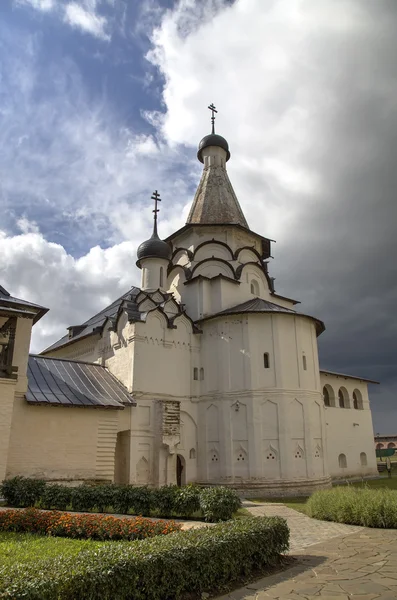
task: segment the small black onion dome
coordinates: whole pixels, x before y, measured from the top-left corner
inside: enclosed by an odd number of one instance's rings
[[[141,243],[137,250],[137,256],[138,260],[137,263],[138,267],[141,259],[148,258],[159,258],[168,260],[171,258],[172,252],[170,245],[166,242],[161,240],[158,236],[156,230],[152,235],[150,239]]]
[[[223,148],[227,154],[226,161],[228,161],[230,157],[230,153],[228,143],[225,138],[217,134],[213,133],[204,137],[201,141],[198,148],[197,157],[200,162],[204,164],[204,160],[202,158],[201,153],[204,148],[211,146],[217,146]]]

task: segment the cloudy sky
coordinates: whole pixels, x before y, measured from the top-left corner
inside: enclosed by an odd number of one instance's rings
[[[324,320],[328,328],[319,341],[322,367],[382,381],[371,389],[375,431],[397,433],[397,240],[397,36],[397,3],[393,0],[80,0],[0,0],[0,283],[14,295],[48,306],[52,310],[35,328],[32,350],[39,351],[65,333],[66,326],[83,321],[140,280],[134,257],[137,245],[149,234],[151,219],[150,195],[156,187],[162,194],[160,235],[166,236],[184,223],[202,169],[196,158],[197,143],[209,130],[208,104],[213,101],[219,109],[216,129],[228,139],[232,154],[228,171],[248,221],[254,230],[276,240],[271,267],[278,293],[302,300],[301,309]]]

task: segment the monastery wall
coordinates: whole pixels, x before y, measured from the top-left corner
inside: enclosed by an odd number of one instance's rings
[[[119,411],[113,410],[45,406],[33,406],[28,404],[23,396],[19,395],[15,397],[7,467],[7,477],[20,475],[58,481],[69,480],[113,479],[114,469],[114,454],[118,427]]]
[[[373,426],[367,386],[367,382],[351,378],[321,373],[321,382],[322,388],[327,387],[331,406],[325,406],[326,433],[328,454],[328,464],[330,475],[335,479],[356,476],[378,475],[373,438]],[[341,388],[344,395],[345,408],[339,407],[339,392]],[[359,408],[354,408],[353,392],[355,393]]]

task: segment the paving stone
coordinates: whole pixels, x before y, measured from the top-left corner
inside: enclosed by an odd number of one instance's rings
[[[317,521],[282,505],[264,504],[246,507],[253,515],[280,516],[286,519],[290,530],[290,552],[297,558],[297,564],[282,572],[260,580],[226,596],[221,596],[220,600],[397,600],[397,531],[368,529],[341,524]]]

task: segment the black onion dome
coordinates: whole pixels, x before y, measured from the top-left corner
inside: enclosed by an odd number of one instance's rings
[[[137,250],[138,266],[141,259],[148,258],[159,258],[168,260],[171,258],[172,252],[170,245],[166,242],[161,240],[158,236],[156,232],[154,232],[149,240],[145,241],[141,243]]]
[[[204,160],[202,158],[201,153],[204,148],[211,146],[217,146],[223,148],[227,154],[226,161],[228,161],[230,157],[230,153],[228,143],[225,138],[217,134],[213,133],[204,137],[201,141],[198,148],[197,157],[200,162],[204,164]]]

